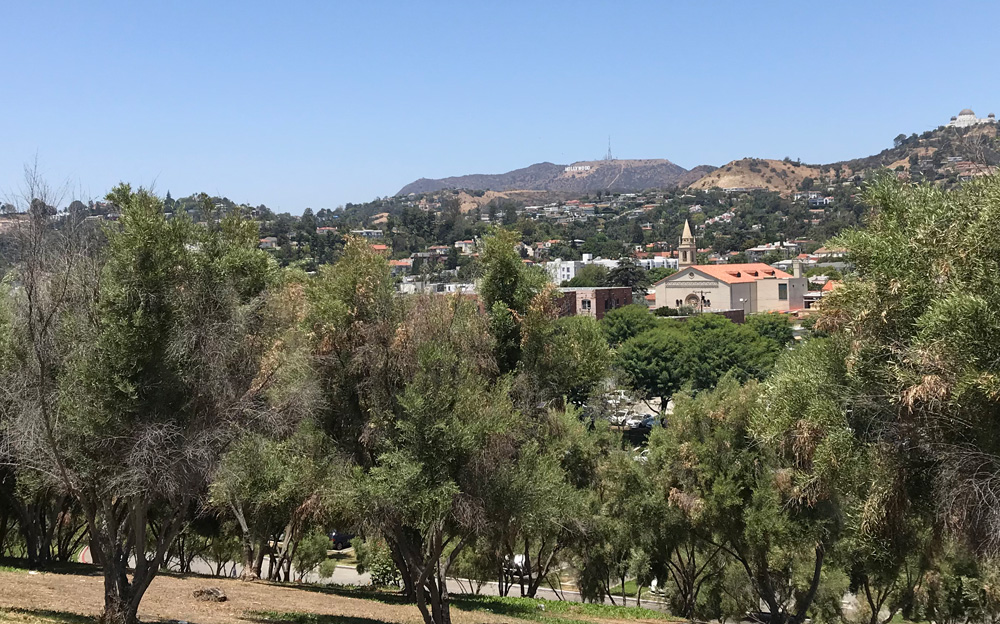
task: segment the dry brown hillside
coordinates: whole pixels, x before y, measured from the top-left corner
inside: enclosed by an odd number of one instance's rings
[[[818,180],[824,177],[832,177],[833,168],[812,166],[785,161],[765,159],[745,158],[726,164],[692,183],[689,187],[695,189],[751,187],[764,188],[786,194],[798,189],[803,179],[808,177]]]

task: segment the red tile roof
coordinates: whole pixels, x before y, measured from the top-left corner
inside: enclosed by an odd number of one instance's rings
[[[742,264],[696,265],[682,268],[679,272],[665,278],[658,283],[668,280],[674,281],[688,269],[692,269],[728,284],[753,282],[760,279],[773,278],[791,278],[791,275],[764,263],[747,263]]]

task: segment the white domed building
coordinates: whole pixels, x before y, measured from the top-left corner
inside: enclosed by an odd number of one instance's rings
[[[957,116],[953,116],[947,125],[947,127],[965,128],[981,124],[996,123],[995,115],[991,113],[985,118],[977,118],[974,112],[970,109],[963,109]]]

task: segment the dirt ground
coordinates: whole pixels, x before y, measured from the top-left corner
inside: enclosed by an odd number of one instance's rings
[[[159,576],[153,582],[142,602],[139,614],[142,621],[184,621],[193,624],[221,624],[264,621],[253,616],[251,612],[302,612],[341,617],[353,624],[406,624],[423,622],[415,606],[395,604],[329,594],[311,590],[265,583],[245,583],[237,580],[191,577]],[[20,572],[0,572],[0,608],[14,608],[42,614],[47,611],[70,613],[86,616],[98,616],[103,606],[102,578],[96,575],[52,574],[41,573],[32,575]],[[452,618],[455,624],[469,624],[523,621],[486,613],[468,613],[452,609]],[[203,587],[220,587],[229,599],[223,603],[200,602],[192,597],[192,592]],[[0,611],[0,621],[26,622],[41,621],[14,615],[7,617]]]

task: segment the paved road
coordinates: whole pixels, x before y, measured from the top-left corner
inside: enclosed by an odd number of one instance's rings
[[[359,574],[353,566],[338,565],[332,577],[321,578],[314,572],[307,573],[304,578],[306,583],[363,586],[370,584],[370,574]],[[487,582],[480,585],[467,579],[448,578],[448,589],[452,594],[467,593],[479,593],[485,595],[499,595],[499,584],[495,582]],[[562,600],[580,602],[582,598],[578,592],[570,590],[561,590],[557,592],[547,587],[540,587],[537,593],[538,598],[550,600]],[[196,558],[191,565],[192,573],[207,576],[215,576],[216,565],[200,558]],[[234,562],[226,564],[224,574],[229,577],[238,577],[242,570],[242,566]],[[661,602],[648,600],[645,596],[640,603],[648,608],[665,610]],[[81,563],[94,563],[89,548],[85,547],[78,558]],[[516,584],[508,593],[512,596],[519,596],[519,588]],[[266,577],[269,572],[269,561],[265,560],[262,574]],[[616,595],[614,599],[616,604],[622,605],[622,597]],[[635,605],[634,599],[627,598],[627,605]],[[292,578],[297,578],[297,573],[292,569]],[[611,604],[611,600],[606,600],[606,604]]]

